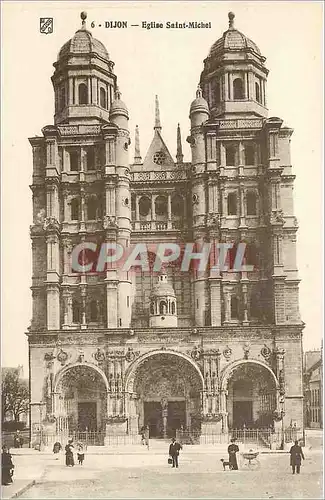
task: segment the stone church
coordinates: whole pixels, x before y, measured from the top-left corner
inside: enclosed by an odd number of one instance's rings
[[[302,323],[299,312],[296,248],[297,221],[293,205],[293,176],[290,155],[290,139],[293,132],[279,117],[268,117],[266,59],[256,44],[234,27],[234,14],[229,13],[229,27],[210,48],[189,107],[189,136],[191,162],[183,161],[181,130],[175,131],[177,154],[173,159],[164,140],[157,97],[152,143],[142,159],[138,127],[132,145],[128,128],[129,110],[121,98],[113,63],[104,45],[93,37],[86,25],[86,13],[81,13],[82,26],[60,49],[52,78],[55,100],[54,125],[45,125],[41,137],[29,138],[33,153],[33,224],[31,228],[33,262],[32,281],[33,317],[28,331],[31,385],[31,424],[32,442],[43,436],[66,436],[85,431],[97,436],[99,444],[139,442],[139,429],[148,424],[151,438],[167,438],[181,432],[214,442],[230,438],[234,430],[270,428],[275,431],[293,426],[303,430],[302,348]],[[102,272],[74,272],[71,265],[72,250],[81,242],[118,243],[126,248],[140,242],[150,246],[149,270],[137,269],[130,272],[112,264]],[[203,272],[194,265],[185,273],[175,261],[158,272],[154,272],[155,249],[159,243],[185,244],[192,241],[198,249],[202,243],[228,242],[227,268],[217,273],[210,264]],[[246,243],[244,260],[253,270],[233,270],[234,253],[239,242]]]

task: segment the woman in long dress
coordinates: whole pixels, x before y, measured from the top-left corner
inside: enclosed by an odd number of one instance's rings
[[[72,439],[70,439],[65,447],[66,462],[66,466],[72,467],[74,464],[73,448],[74,448]]]
[[[12,477],[13,473],[14,465],[12,462],[11,454],[9,453],[9,449],[5,444],[2,449],[2,485],[7,485],[12,483]]]
[[[236,453],[239,452],[239,448],[235,443],[236,440],[233,438],[232,440],[231,438],[231,443],[228,447],[229,461],[230,466],[232,470],[238,470],[238,467]]]

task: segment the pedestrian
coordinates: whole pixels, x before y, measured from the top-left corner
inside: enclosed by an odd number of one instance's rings
[[[14,447],[17,448],[22,448],[23,446],[23,437],[21,435],[19,430],[17,430],[14,436]]]
[[[235,443],[236,439],[234,437],[232,440],[231,438],[231,443],[228,447],[228,451],[230,468],[232,470],[238,470],[238,467],[236,453],[239,452],[239,448]]]
[[[13,474],[14,465],[12,462],[12,457],[7,446],[5,444],[2,448],[2,485],[8,485],[12,483],[13,482],[12,478]]]
[[[66,462],[66,466],[71,467],[75,466],[74,465],[74,461],[73,450],[74,448],[73,443],[73,439],[70,439],[65,447]]]
[[[300,474],[301,460],[301,459],[305,459],[302,449],[298,442],[298,440],[296,440],[294,445],[291,447],[290,452],[290,464],[292,468],[292,475],[293,473],[294,475],[297,470],[297,474]]]
[[[77,445],[77,455],[78,463],[79,465],[83,465],[83,463],[85,456],[85,450],[83,445],[80,441]]]
[[[55,458],[57,461],[59,457],[58,456],[59,452],[61,451],[62,447],[61,443],[57,441],[57,442],[54,443],[53,448],[53,452],[55,456]]]
[[[145,446],[146,444],[148,451],[149,449],[149,426],[147,425],[144,430],[144,436]]]
[[[140,430],[141,436],[141,442],[143,446],[145,443],[145,431],[146,427],[144,426],[142,426]]]
[[[177,442],[175,438],[172,438],[172,441],[169,447],[169,455],[172,459],[172,465],[173,469],[174,467],[178,468],[178,460],[179,452],[182,448],[182,446]]]

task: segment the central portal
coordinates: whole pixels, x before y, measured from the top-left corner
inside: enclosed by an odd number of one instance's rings
[[[164,409],[160,401],[144,401],[144,424],[149,426],[149,434],[151,438],[175,437],[177,429],[185,428],[186,424],[186,404],[184,399],[180,401],[169,401],[166,408]],[[164,416],[167,425],[164,430]]]
[[[200,399],[202,384],[199,374],[190,362],[177,355],[165,353],[158,353],[147,358],[138,366],[135,376],[134,391],[137,395],[137,412],[139,419],[139,430],[144,426],[149,426],[149,434],[151,438],[170,438],[176,436],[176,431],[182,429],[190,430],[194,421],[196,425],[200,416]]]

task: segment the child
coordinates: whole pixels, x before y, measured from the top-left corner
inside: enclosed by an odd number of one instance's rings
[[[78,443],[77,446],[77,455],[78,463],[79,465],[83,465],[84,458],[85,456],[85,452],[84,447],[82,443]]]
[[[57,461],[59,457],[58,456],[59,452],[61,451],[62,447],[60,443],[61,442],[55,442],[53,446],[53,452],[56,458]]]

